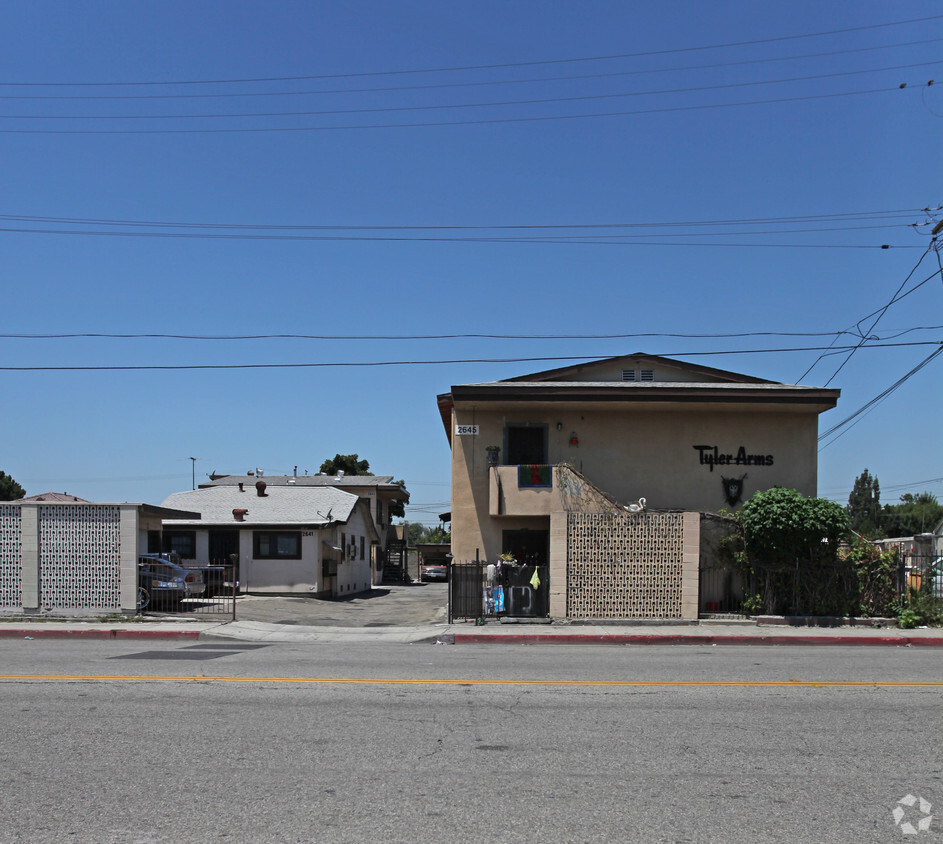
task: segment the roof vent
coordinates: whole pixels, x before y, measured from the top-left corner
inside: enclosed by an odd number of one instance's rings
[[[245,516],[247,515],[249,511],[243,508],[234,508],[232,512],[234,519],[238,521],[244,521]]]
[[[654,370],[640,370],[640,380],[644,382],[654,382]]]
[[[263,497],[266,495],[265,490],[267,485],[263,480],[258,480],[255,485],[258,497]]]
[[[622,381],[637,381],[635,369],[622,369]]]
[[[343,479],[345,475],[345,470],[338,470],[336,474],[336,478],[339,480]]]

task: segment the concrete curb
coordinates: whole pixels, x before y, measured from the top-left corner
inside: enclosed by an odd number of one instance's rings
[[[72,628],[54,629],[24,629],[0,629],[0,639],[81,639],[112,640],[116,639],[129,640],[197,640],[200,636],[200,630],[165,630],[101,629],[76,629]]]
[[[759,635],[730,636],[718,635],[628,634],[511,634],[453,633],[439,638],[443,641],[455,644],[574,645],[598,644],[613,645],[752,645],[897,646],[943,647],[943,637],[861,636],[771,635],[767,636]]]

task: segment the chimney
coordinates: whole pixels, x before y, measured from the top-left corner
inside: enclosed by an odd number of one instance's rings
[[[240,492],[244,492],[244,482],[239,482],[238,484],[239,490]]]
[[[263,497],[266,495],[265,490],[267,485],[263,480],[258,480],[255,485],[258,497]]]

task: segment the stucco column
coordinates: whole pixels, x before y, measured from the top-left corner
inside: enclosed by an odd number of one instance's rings
[[[700,512],[684,512],[682,527],[682,581],[681,614],[682,619],[697,620],[698,616],[699,588],[700,530]]]
[[[549,575],[550,582],[549,613],[552,618],[566,618],[567,610],[567,511],[552,511],[550,515],[550,543]]]
[[[139,515],[138,506],[133,504],[121,504],[119,508],[119,607],[123,614],[135,614],[137,610],[137,569],[138,547],[138,529]]]
[[[40,569],[39,565],[40,549],[39,504],[21,504],[20,518],[22,579],[21,585],[23,613],[38,614],[40,606]]]

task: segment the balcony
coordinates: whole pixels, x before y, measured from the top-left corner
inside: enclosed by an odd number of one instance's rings
[[[492,467],[490,473],[489,516],[549,516],[552,509],[561,507],[555,467],[550,465],[508,465]]]

